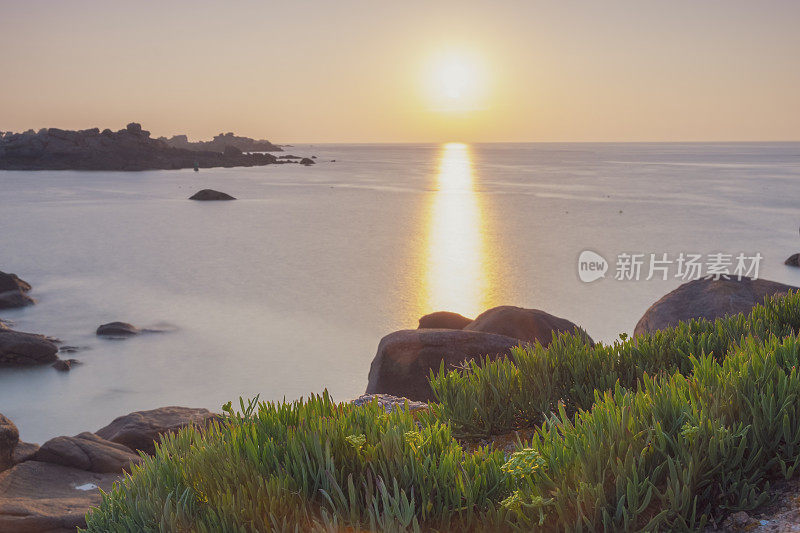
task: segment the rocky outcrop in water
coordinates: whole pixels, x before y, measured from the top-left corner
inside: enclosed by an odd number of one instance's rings
[[[189,198],[190,200],[207,201],[220,201],[235,200],[236,198],[226,193],[210,189],[204,189],[199,191]]]
[[[749,312],[754,306],[763,302],[765,298],[797,289],[797,287],[762,279],[741,278],[741,280],[731,279],[700,279],[683,284],[654,303],[645,313],[635,327],[634,335],[649,333],[662,329],[675,326],[680,322],[685,322],[697,318],[712,320],[726,316]]]
[[[227,133],[221,133],[209,141],[189,142],[187,135],[176,135],[170,138],[158,137],[171,147],[196,151],[213,151],[222,152],[228,147],[234,147],[243,152],[281,152],[282,148],[273,144],[267,140],[256,140],[251,138],[234,135],[231,131]]]
[[[57,360],[58,346],[48,338],[42,335],[20,332],[7,329],[0,329],[0,366],[23,366],[52,363]]]
[[[784,264],[790,266],[796,267],[800,267],[800,253],[795,253],[785,260]]]
[[[14,274],[0,271],[0,309],[15,308],[22,307],[33,304],[34,300],[27,294],[31,289],[31,285]]]
[[[118,321],[105,324],[99,326],[96,331],[96,336],[121,337],[126,337],[139,334],[142,331],[137,327],[131,324]]]
[[[0,139],[0,169],[11,170],[139,170],[255,166],[276,163],[276,157],[270,154],[244,154],[239,151],[232,153],[223,146],[219,151],[176,148],[161,140],[150,138],[150,132],[143,130],[139,123],[131,123],[124,129],[114,132],[108,129],[101,131],[97,128],[75,131],[52,128],[43,129],[38,132],[6,133]]]

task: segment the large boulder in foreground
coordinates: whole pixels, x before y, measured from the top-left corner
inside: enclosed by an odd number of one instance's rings
[[[484,356],[495,358],[510,354],[512,348],[520,343],[519,340],[504,336],[481,332],[439,329],[399,330],[386,336],[380,341],[376,355],[371,364],[366,394],[374,394],[383,393],[420,401],[428,401],[432,399],[432,392],[429,382],[429,374],[431,370],[438,370],[441,363],[445,363],[446,368],[454,368],[469,360],[478,359]]]
[[[85,514],[92,507],[99,505],[101,498],[99,488],[107,492],[111,489],[113,482],[119,479],[118,474],[102,474],[36,461],[26,461],[0,474],[0,532],[28,533],[39,532],[55,533],[74,531],[78,527],[86,527]]]
[[[19,433],[17,428],[13,422],[0,413],[0,473],[14,465],[13,455],[14,450],[19,441]]]
[[[126,446],[106,440],[92,433],[85,432],[73,437],[63,436],[54,438],[44,443],[34,455],[34,460],[100,473],[121,473],[125,471],[130,471],[132,465],[141,462],[141,457]]]
[[[199,191],[188,199],[194,200],[203,201],[218,201],[235,200],[236,198],[223,192],[218,191],[210,189],[204,189]]]
[[[790,290],[798,290],[797,287],[762,279],[743,278],[739,280],[733,279],[725,280],[700,279],[683,284],[657,301],[649,308],[638,322],[634,330],[634,336],[676,326],[680,322],[686,322],[692,319],[701,318],[712,320],[726,316],[749,312],[756,305],[762,303],[766,297],[785,293]]]
[[[155,444],[163,434],[176,432],[182,428],[191,425],[205,427],[212,421],[218,419],[219,415],[202,408],[193,408],[171,406],[145,411],[134,412],[117,418],[109,424],[96,432],[99,437],[125,446],[133,450],[142,451],[148,454],[155,454]]]
[[[51,363],[57,360],[58,347],[50,340],[42,335],[21,332],[5,329],[0,329],[0,366],[22,366]]]
[[[22,307],[33,304],[34,300],[27,294],[31,289],[31,285],[14,274],[7,273],[0,271],[0,309],[15,308]]]
[[[439,311],[422,316],[419,320],[418,329],[455,329],[460,330],[472,322],[473,320],[457,313],[445,311]]]
[[[552,339],[553,333],[580,331],[586,336],[588,343],[593,341],[577,325],[566,319],[558,317],[537,309],[529,309],[512,306],[500,306],[488,310],[480,315],[472,322],[464,327],[464,331],[476,331],[501,335],[532,343],[538,342],[547,347]]]

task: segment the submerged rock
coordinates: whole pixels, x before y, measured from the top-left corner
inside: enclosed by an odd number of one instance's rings
[[[61,436],[45,442],[35,454],[33,460],[55,464],[100,473],[121,473],[125,471],[130,471],[131,466],[141,462],[141,457],[132,450],[126,446],[106,440],[93,433],[85,432],[73,437]]]
[[[27,294],[31,289],[31,285],[14,274],[0,271],[0,309],[15,308],[22,307],[33,304],[34,300]]]
[[[209,201],[232,200],[236,200],[236,198],[227,194],[219,191],[208,189],[203,190],[199,191],[189,198],[190,200]]]
[[[370,368],[366,394],[382,393],[422,401],[431,401],[432,393],[428,379],[431,370],[438,370],[442,362],[450,369],[457,367],[466,361],[480,358],[485,356],[491,359],[510,354],[513,347],[520,344],[519,340],[504,336],[481,332],[440,329],[399,330],[386,336],[381,340]]]
[[[97,431],[97,435],[112,442],[119,443],[133,450],[140,451],[150,454],[155,453],[155,442],[160,440],[161,435],[176,432],[182,428],[191,425],[205,427],[220,416],[205,409],[170,406],[146,411],[133,412],[117,418],[108,425]]]
[[[67,372],[65,371],[70,371],[72,367],[81,364],[81,362],[75,359],[59,359],[54,362],[51,366],[57,370]]]
[[[422,316],[419,320],[418,329],[455,329],[460,330],[472,322],[472,320],[457,313],[445,311],[439,311]]]
[[[539,342],[544,346],[548,346],[552,340],[553,333],[579,331],[585,335],[587,342],[592,343],[591,339],[584,331],[571,321],[558,317],[537,309],[529,309],[512,306],[500,306],[488,310],[481,314],[472,322],[464,327],[464,331],[477,331],[502,335],[531,343]]]
[[[726,316],[749,312],[756,305],[764,302],[766,297],[785,293],[799,288],[768,280],[744,278],[725,280],[700,279],[683,284],[654,303],[644,314],[634,329],[634,336],[676,326],[680,322],[685,322],[697,318],[712,320]]]
[[[49,339],[42,335],[20,332],[7,329],[0,331],[0,366],[23,366],[50,363],[54,362],[57,358],[58,347]]]

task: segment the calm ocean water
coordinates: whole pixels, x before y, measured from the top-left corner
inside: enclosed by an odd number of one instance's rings
[[[394,330],[414,327],[420,315],[443,308],[472,316],[493,305],[508,304],[539,308],[579,323],[597,340],[609,341],[632,329],[649,305],[681,283],[681,279],[624,281],[614,280],[614,261],[620,253],[761,253],[760,277],[800,285],[800,271],[783,266],[783,259],[800,250],[800,143],[751,143],[743,144],[619,144],[341,145],[295,146],[289,153],[319,156],[317,166],[282,165],[257,168],[138,172],[0,172],[0,270],[14,272],[33,284],[37,306],[0,313],[20,330],[51,335],[86,349],[73,356],[85,363],[66,374],[50,368],[0,369],[0,411],[18,424],[24,440],[40,442],[54,435],[94,431],[123,413],[166,405],[204,406],[215,410],[228,400],[260,394],[262,399],[294,399],[326,388],[339,400],[363,393],[370,364],[380,337]],[[143,326],[169,325],[177,331],[119,341],[96,339],[94,328],[115,319]],[[612,264],[606,278],[587,284],[577,278],[577,257],[586,248],[601,254]],[[234,203],[197,203],[185,199],[202,187],[222,190],[240,199]]]

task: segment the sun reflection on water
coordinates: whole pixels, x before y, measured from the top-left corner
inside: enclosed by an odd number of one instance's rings
[[[474,317],[486,308],[487,290],[488,286],[483,225],[483,215],[479,197],[475,189],[470,148],[462,143],[448,143],[443,146],[439,161],[436,190],[431,205],[427,228],[427,257],[424,307],[427,312],[442,310],[452,311]]]

